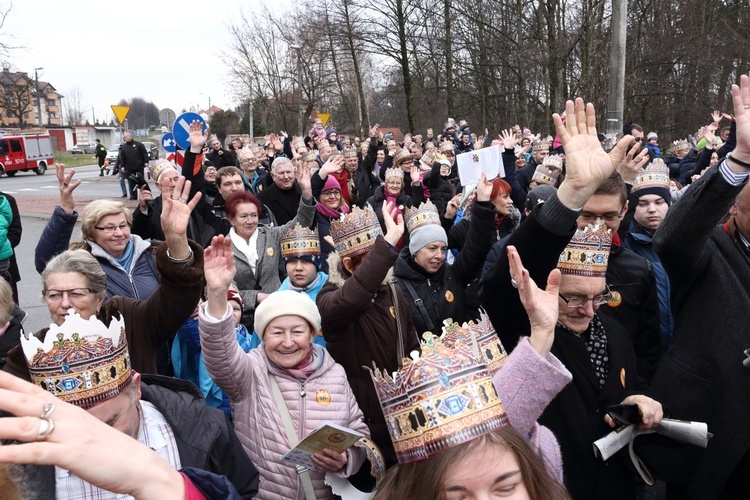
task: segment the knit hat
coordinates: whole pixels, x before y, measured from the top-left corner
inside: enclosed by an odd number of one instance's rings
[[[668,205],[671,205],[671,200],[669,170],[664,162],[660,158],[656,158],[644,169],[639,172],[634,181],[631,190],[632,194],[638,197],[648,194],[653,194],[662,197]]]
[[[233,283],[228,290],[227,295],[227,300],[233,300],[237,302],[244,309],[244,302],[238,289],[234,283]]]
[[[555,187],[545,184],[541,184],[528,192],[525,202],[525,208],[530,211],[537,205],[547,202],[557,190]]]
[[[313,329],[313,334],[321,330],[321,317],[316,305],[308,295],[290,290],[284,290],[272,293],[256,307],[254,319],[254,328],[262,340],[263,339],[265,331],[269,323],[276,318],[283,316],[298,316],[308,321]]]
[[[323,188],[321,192],[333,189],[337,189],[337,190],[341,191],[341,186],[338,180],[332,175],[328,175],[325,183]]]
[[[438,241],[447,245],[448,243],[446,232],[441,225],[429,224],[415,229],[409,236],[409,250],[411,255],[413,256],[421,249],[431,243]]]

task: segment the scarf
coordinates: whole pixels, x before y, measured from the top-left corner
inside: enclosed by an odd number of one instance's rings
[[[298,380],[305,380],[317,370],[322,365],[323,359],[322,353],[317,350],[315,344],[311,344],[311,348],[303,359],[295,366],[291,368],[284,368],[277,365],[268,359],[270,365],[277,370]],[[319,345],[318,349],[322,349]]]
[[[597,314],[594,314],[587,330],[579,334],[577,334],[563,325],[558,324],[562,329],[574,335],[579,338],[585,343],[596,378],[599,384],[600,388],[604,388],[608,374],[609,359],[607,350],[608,344],[605,330]]]
[[[637,231],[650,237],[653,238],[654,235],[656,231],[655,229],[651,229],[641,225],[637,221],[633,220],[633,222],[637,230]]]
[[[131,238],[127,244],[122,256],[119,258],[114,258],[118,265],[128,272],[130,271],[130,266],[131,266],[134,253],[134,245]]]
[[[256,230],[247,241],[236,233],[234,228],[231,228],[229,232],[230,239],[237,249],[240,252],[245,256],[252,270],[253,274],[256,274],[256,269],[258,258],[257,247],[258,231]]]
[[[10,324],[10,321],[8,321],[2,326],[0,326],[0,336],[2,336],[7,330]]]
[[[342,214],[346,214],[349,213],[349,207],[342,201],[342,202],[338,210],[328,207],[319,202],[316,205],[316,211],[322,215],[330,220],[336,220],[340,218]]]

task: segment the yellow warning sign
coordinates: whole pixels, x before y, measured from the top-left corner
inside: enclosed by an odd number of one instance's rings
[[[111,108],[120,124],[123,124],[131,108],[128,106],[111,105]]]
[[[318,113],[317,116],[320,120],[321,119],[323,126],[326,126],[330,118],[331,114],[323,113]]]

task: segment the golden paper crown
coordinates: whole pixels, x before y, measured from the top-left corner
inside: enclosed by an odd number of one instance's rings
[[[531,180],[541,184],[546,184],[555,188],[562,169],[553,166],[545,161],[543,164],[537,166]]]
[[[636,177],[633,183],[631,192],[634,194],[640,190],[651,188],[662,188],[668,190],[670,189],[670,182],[669,169],[661,158],[655,158],[646,168],[641,170]]]
[[[547,142],[543,141],[538,141],[540,142],[536,142],[533,146],[533,151],[549,151],[549,145]]]
[[[386,180],[391,177],[398,177],[401,179],[405,178],[404,177],[404,171],[399,168],[397,168],[393,167],[395,168],[390,168],[386,169],[384,176]]]
[[[403,162],[414,159],[410,151],[406,148],[402,149],[395,155],[394,160],[394,165],[397,165]]]
[[[257,145],[249,149],[254,155],[256,155],[263,152],[265,150],[260,146]]]
[[[421,203],[418,208],[412,207],[408,207],[405,211],[405,227],[410,235],[415,229],[431,224],[441,225],[438,209],[436,207],[429,199],[425,202]]]
[[[51,324],[43,342],[31,334],[28,340],[23,335],[21,341],[32,381],[37,385],[64,401],[88,409],[117,395],[127,386],[131,379],[131,367],[123,319],[113,317],[108,328],[94,315],[89,320],[85,320],[71,308],[62,326]]]
[[[355,148],[349,148],[344,150],[344,158],[349,158],[353,157],[356,158],[357,156],[357,149]]]
[[[334,241],[336,250],[342,258],[347,256],[352,257],[369,251],[378,236],[383,234],[377,216],[368,204],[363,210],[355,206],[350,213],[342,215],[341,219],[331,221],[330,234]]]
[[[487,341],[491,332],[498,344],[497,336],[485,317],[479,325],[465,324],[461,326],[449,320],[445,320],[442,337],[436,337],[430,332],[423,333],[422,353],[412,352],[412,359],[405,359],[402,368],[390,376],[375,368],[371,373],[399,463],[407,463],[424,459],[441,451],[479,437],[507,424],[508,420],[492,380],[492,374],[477,337],[480,333],[485,340],[485,350],[495,355],[494,366],[499,369],[500,351]]]
[[[432,163],[436,160],[437,156],[436,154],[429,152],[425,152],[421,158],[420,157],[420,162],[430,167],[432,166]],[[443,154],[441,156],[447,159],[447,157]]]
[[[292,143],[292,147],[295,151],[299,149],[301,147],[306,147],[306,144],[304,140],[302,139],[297,139]]]
[[[574,236],[559,257],[558,267],[562,274],[591,277],[605,277],[612,239],[612,233],[602,221],[597,224],[591,224],[582,230],[577,230]]]
[[[282,259],[293,258],[303,256],[317,256],[321,254],[319,235],[317,229],[311,230],[296,223],[296,225],[283,233],[280,239]]]
[[[312,162],[316,162],[317,160],[317,153],[314,151],[310,151],[301,156],[300,160],[304,163]]]
[[[163,160],[159,160],[157,164],[150,167],[149,168],[151,172],[151,176],[158,184],[160,175],[166,170],[171,168],[177,171],[174,165],[166,159],[161,159]]]
[[[453,143],[448,141],[444,141],[446,142],[441,143],[439,149],[440,153],[454,153],[455,151],[455,147]]]
[[[688,142],[687,139],[681,139],[674,141],[672,144],[672,148],[673,150],[677,150],[686,149],[690,147]]]

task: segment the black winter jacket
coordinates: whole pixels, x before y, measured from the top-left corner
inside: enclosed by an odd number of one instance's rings
[[[180,459],[181,466],[201,469],[227,477],[243,499],[253,498],[258,491],[259,473],[246,454],[226,416],[219,410],[206,406],[199,390],[187,381],[154,375],[144,375],[141,382],[142,400],[150,402],[163,415],[173,432]],[[39,499],[55,498],[56,483],[54,466],[40,466],[30,465],[23,468],[24,484],[34,485],[33,490]]]

